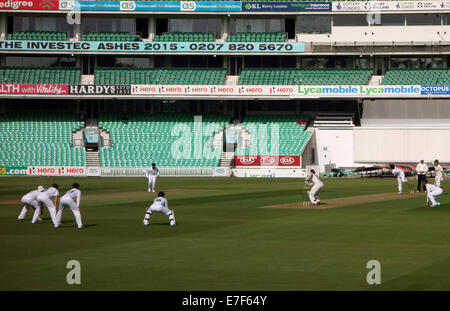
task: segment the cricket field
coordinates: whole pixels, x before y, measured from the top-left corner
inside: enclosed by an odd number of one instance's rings
[[[327,208],[292,208],[289,203],[299,202],[301,206],[303,179],[174,178],[162,177],[157,180],[157,190],[165,191],[171,209],[175,210],[178,227],[169,227],[167,216],[153,213],[150,226],[144,227],[142,223],[146,208],[153,201],[155,194],[147,192],[146,178],[74,178],[0,177],[0,290],[450,290],[450,198],[446,192],[440,197],[441,207],[426,208],[424,194],[392,196],[396,191],[396,179],[325,179],[320,198],[326,207],[328,199],[336,202]],[[68,209],[64,211],[62,228],[54,229],[45,208],[43,222],[32,225],[30,212],[24,221],[17,221],[21,207],[20,197],[40,185],[47,187],[54,182],[58,183],[61,196],[74,181],[80,183],[82,194],[80,206],[85,229],[77,230],[72,212]],[[81,285],[70,285],[66,283],[67,263],[71,260],[78,260],[81,265]],[[369,285],[366,280],[369,260],[378,260],[381,266],[381,285]],[[366,203],[362,198],[374,194],[391,194]]]

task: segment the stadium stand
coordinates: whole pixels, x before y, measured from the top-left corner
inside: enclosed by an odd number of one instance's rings
[[[67,41],[67,33],[63,32],[49,31],[36,31],[32,32],[30,31],[28,32],[18,32],[11,34],[7,34],[7,40],[22,40],[43,41]]]
[[[85,148],[81,147],[71,147],[72,133],[73,132],[83,127],[83,122],[79,121],[74,114],[60,113],[12,113],[0,116],[0,165],[8,167],[45,166],[86,166]]]
[[[243,69],[240,76],[239,81],[239,85],[324,85],[366,85],[372,73],[372,69]]]
[[[172,147],[181,137],[172,134],[173,129],[179,125],[188,127],[194,135],[189,142],[193,144],[194,137],[198,137],[202,134],[195,132],[194,123],[194,114],[188,113],[161,113],[152,115],[138,114],[130,114],[125,122],[117,120],[115,115],[111,114],[101,114],[99,118],[99,127],[109,132],[111,136],[112,147],[104,147],[99,149],[100,159],[102,167],[149,167],[154,161],[158,166],[165,167],[213,167],[218,166],[220,159],[222,148],[213,159],[208,159],[201,155],[198,159],[194,157],[194,147],[192,144],[190,154],[192,158],[188,159],[184,158],[178,159],[172,155]],[[202,125],[204,129],[208,126],[214,123],[218,124],[219,130],[223,130],[225,126],[229,123],[230,117],[225,115],[215,114],[203,114],[202,119]],[[202,146],[206,146],[208,140],[212,139],[214,132],[202,137]]]
[[[286,39],[286,33],[247,33],[239,32],[235,35],[230,35],[227,37],[227,41],[230,42],[284,42]]]
[[[136,34],[137,35],[127,33],[125,32],[105,32],[101,33],[96,33],[82,34],[81,39],[83,41],[116,41],[129,42],[138,41],[141,39],[140,35]]]
[[[161,42],[210,42],[214,41],[214,34],[212,33],[195,33],[181,32],[177,32],[167,33],[167,32],[160,35],[155,35],[154,41]]]
[[[252,136],[252,129],[255,129],[261,133],[260,125],[267,125],[267,148],[260,146],[250,145],[249,147],[241,148],[243,147],[236,148],[235,154],[238,155],[301,155],[312,133],[309,131],[305,131],[309,120],[309,116],[301,115],[248,115],[244,120],[242,124],[244,128],[250,132]],[[273,142],[270,130],[273,125],[278,126],[279,132],[278,142],[279,144],[278,153],[272,148],[277,144]],[[258,138],[254,137],[250,139],[250,143],[254,144]],[[253,150],[258,150],[257,154],[254,153]],[[261,141],[265,144],[264,140],[258,139]]]
[[[387,71],[382,81],[383,85],[444,85],[450,85],[450,68],[444,69],[391,69]]]
[[[44,69],[36,68],[15,68],[0,68],[0,81],[3,83],[14,83],[37,84],[80,84],[80,68],[48,68]]]
[[[223,85],[226,77],[226,69],[221,68],[213,69],[180,69],[176,68],[164,69],[154,69],[108,68],[100,68],[95,70],[95,83],[98,84],[154,84],[188,85]]]

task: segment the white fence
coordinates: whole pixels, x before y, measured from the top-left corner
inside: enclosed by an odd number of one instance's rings
[[[196,167],[188,168],[177,168],[159,168],[160,174],[162,176],[168,176],[191,177],[202,176],[206,177],[208,176],[212,177],[218,175],[215,175],[215,168],[209,167],[204,167],[200,168]],[[101,177],[144,177],[145,175],[146,168],[126,168],[122,167],[112,168],[113,167],[108,168],[104,167],[106,168],[101,168]]]

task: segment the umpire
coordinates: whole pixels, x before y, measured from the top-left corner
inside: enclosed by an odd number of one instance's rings
[[[426,175],[428,171],[428,166],[424,163],[424,159],[421,159],[416,168],[416,173],[417,171],[418,177],[417,192],[420,192],[421,189],[420,189],[423,182],[424,181],[426,181]]]

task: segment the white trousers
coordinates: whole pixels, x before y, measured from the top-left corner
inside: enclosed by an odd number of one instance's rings
[[[154,191],[155,189],[156,180],[157,176],[156,175],[154,176],[149,176],[148,179],[148,188],[150,191],[150,189]]]
[[[56,219],[59,226],[61,224],[62,214],[65,207],[69,207],[72,211],[75,217],[76,223],[79,228],[83,226],[81,218],[81,214],[79,209],[76,205],[74,201],[69,197],[62,197],[60,201],[58,211],[56,215]]]
[[[33,218],[32,223],[36,223],[35,222],[40,214],[42,204],[44,204],[48,209],[53,223],[56,228],[58,225],[56,217],[56,207],[53,202],[45,193],[38,195],[37,200],[40,205],[38,209],[36,209]]]
[[[443,192],[442,188],[431,192],[427,192],[428,199],[431,201],[432,205],[437,205],[435,204],[439,202],[436,199],[436,197],[442,194]]]
[[[441,187],[442,176],[438,175],[439,176],[435,176],[435,184],[437,187]]]
[[[151,213],[154,212],[159,212],[165,214],[163,215],[168,215],[172,213],[173,212],[166,207],[155,206],[151,205],[147,210],[147,212]]]
[[[405,178],[400,177],[402,176],[397,176],[398,186],[398,192],[401,193],[402,191],[402,183],[407,183],[407,179]]]
[[[25,195],[25,196],[22,197],[21,202],[23,205],[23,209],[22,209],[20,214],[18,217],[18,219],[24,219],[27,213],[30,209],[37,209],[39,206],[37,200],[33,199],[30,197]]]
[[[309,193],[309,198],[311,202],[311,203],[315,203],[318,198],[318,191],[323,187],[323,183],[319,184],[314,184],[310,190]]]

